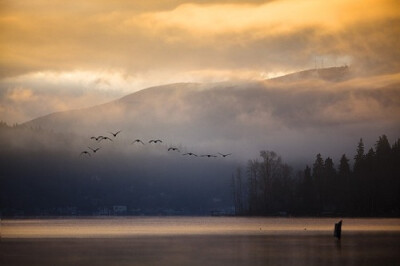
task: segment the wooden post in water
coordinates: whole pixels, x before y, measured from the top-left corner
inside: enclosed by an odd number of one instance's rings
[[[335,223],[334,230],[334,237],[336,237],[339,241],[341,237],[341,230],[342,224],[342,220],[341,220],[337,223]]]

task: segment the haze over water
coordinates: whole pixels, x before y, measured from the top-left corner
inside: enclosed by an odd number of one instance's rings
[[[128,217],[108,218],[4,220],[1,227],[2,239],[0,243],[0,265],[84,265],[88,264],[99,265],[399,265],[400,235],[400,219],[344,219],[342,237],[340,241],[332,237],[333,225],[337,218],[244,218],[222,217]]]
[[[331,235],[334,223],[339,220],[335,218],[324,218],[320,219],[312,218],[245,218],[223,217],[116,217],[112,218],[54,219],[40,219],[6,220],[2,222],[2,238],[82,238],[125,237],[150,236],[214,235],[276,235],[280,234],[293,235],[307,235],[312,234]],[[361,232],[400,232],[400,219],[345,219],[343,227],[343,234]]]

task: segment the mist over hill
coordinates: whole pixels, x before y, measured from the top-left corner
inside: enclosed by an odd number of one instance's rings
[[[390,137],[398,137],[400,130],[398,115],[400,111],[400,79],[398,75],[366,78],[350,78],[352,73],[346,68],[332,68],[301,72],[270,80],[260,81],[227,82],[203,84],[189,83],[172,84],[146,89],[126,96],[113,102],[85,109],[52,114],[27,122],[23,126],[71,133],[86,137],[114,130],[122,130],[121,138],[131,139],[138,138],[161,138],[172,144],[192,148],[199,152],[233,152],[236,158],[240,160],[256,156],[260,149],[276,150],[290,161],[302,160],[320,152],[336,157],[345,152],[353,151],[352,145],[361,137],[371,142],[384,132]]]
[[[347,68],[334,68],[325,70],[303,72],[271,80],[210,83],[180,83],[148,88],[108,103],[84,109],[50,114],[14,127],[0,126],[0,154],[2,198],[3,212],[19,210],[30,210],[31,214],[43,214],[43,210],[61,213],[69,208],[77,208],[87,214],[116,206],[127,206],[131,214],[207,214],[214,210],[229,210],[232,205],[230,181],[235,168],[244,165],[248,159],[257,158],[260,150],[272,150],[278,153],[291,165],[300,169],[310,163],[318,152],[337,161],[344,152],[352,159],[355,149],[354,145],[362,136],[368,148],[383,133],[393,140],[400,135],[400,76],[396,75],[355,78]],[[218,158],[206,158],[181,155],[189,151],[199,155],[212,154]],[[105,140],[98,142],[89,138],[100,135],[110,137],[113,141]],[[148,144],[150,139],[162,139],[162,144]],[[168,147],[177,147],[181,152],[168,151]],[[142,139],[146,145],[131,142],[136,139]],[[101,148],[94,155],[88,148]],[[217,154],[233,153],[225,159]],[[120,134],[114,138],[110,133],[120,130]],[[91,156],[80,153],[85,150],[89,151]]]

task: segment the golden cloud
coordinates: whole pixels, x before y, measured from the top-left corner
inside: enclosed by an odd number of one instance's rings
[[[243,76],[250,72],[285,72],[312,66],[315,56],[332,58],[331,63],[339,58],[352,58],[362,66],[389,69],[398,68],[395,36],[400,32],[400,5],[398,1],[384,0],[321,1],[309,0],[245,1],[167,1],[98,1],[72,2],[41,0],[37,1],[3,1],[0,11],[0,77],[4,77],[39,71],[93,71],[114,70],[134,75],[138,72],[150,71],[159,72],[190,72],[197,73],[214,69],[217,76],[223,71],[236,73],[243,70]]]
[[[191,4],[184,4],[179,6],[173,10],[167,11],[156,12],[145,14],[131,20],[132,23],[136,25],[142,23],[150,29],[161,29],[168,30],[174,28],[182,29],[194,35],[200,34],[225,34],[228,32],[235,33],[247,31],[255,29],[265,35],[273,35],[285,31],[290,31],[311,26],[317,26],[327,30],[338,30],[356,22],[396,18],[400,13],[394,1],[382,1],[372,0],[366,1],[358,0],[348,1],[344,0],[326,1],[315,1],[309,0],[303,1],[284,0],[258,5],[242,3],[230,4],[213,4],[207,5]]]
[[[25,102],[33,100],[36,98],[33,93],[32,90],[24,88],[16,88],[8,93],[6,97],[14,102]]]

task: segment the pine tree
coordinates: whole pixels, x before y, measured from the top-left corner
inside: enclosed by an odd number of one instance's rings
[[[324,207],[326,211],[333,211],[334,207],[336,205],[335,198],[336,193],[337,195],[338,189],[336,185],[336,169],[335,171],[333,160],[329,157],[325,160],[324,165],[324,171],[325,181],[323,184],[323,189]]]
[[[377,141],[375,146],[376,150],[376,153],[377,157],[380,157],[384,156],[385,157],[390,154],[391,148],[388,140],[386,135],[383,135],[379,137],[378,141]]]
[[[358,171],[361,166],[362,168],[362,164],[365,159],[364,149],[364,145],[363,140],[361,137],[357,147],[357,153],[354,158],[354,171]]]
[[[314,214],[315,210],[315,188],[314,183],[311,172],[311,169],[307,164],[305,168],[301,173],[301,182],[300,193],[302,200],[302,211],[306,214],[311,215],[309,214]]]
[[[323,201],[323,183],[325,182],[324,171],[324,162],[322,157],[321,154],[317,154],[316,159],[313,165],[313,172],[312,177],[313,175],[313,181],[315,182],[316,194],[317,207],[320,211],[322,209]]]
[[[340,160],[339,169],[339,175],[344,176],[348,176],[350,175],[350,171],[349,158],[348,160],[345,154],[343,154]]]
[[[375,215],[376,211],[377,188],[376,167],[376,153],[373,148],[370,148],[367,154],[366,155],[365,168],[367,173],[364,179],[364,181],[366,185],[366,207],[367,205],[366,215],[370,216]]]
[[[350,172],[349,158],[348,160],[345,154],[343,154],[340,160],[339,166],[338,177],[338,185],[339,189],[337,202],[343,212],[349,211],[350,193],[351,190],[350,185],[350,176],[351,170]]]

